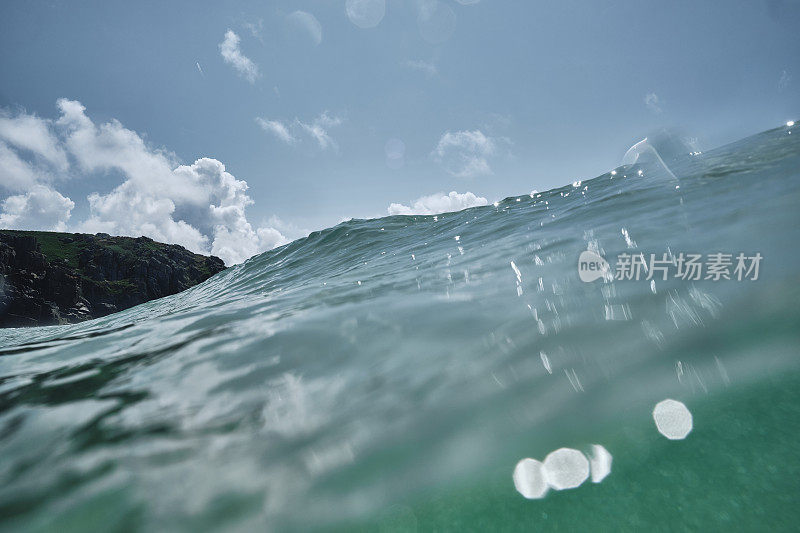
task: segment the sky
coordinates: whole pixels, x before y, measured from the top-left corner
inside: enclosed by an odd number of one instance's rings
[[[665,127],[681,132],[706,150],[800,118],[800,0],[651,1],[391,0],[160,1],[156,2],[4,0],[0,8],[0,227],[143,235],[221,257],[229,264],[349,218],[451,211],[593,177],[619,165],[627,148],[654,130]]]

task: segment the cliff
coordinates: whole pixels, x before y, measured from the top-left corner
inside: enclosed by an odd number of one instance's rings
[[[159,243],[147,238],[114,237],[100,233],[94,235],[6,230],[0,230],[0,327],[33,326],[72,323],[99,317],[131,307],[147,301],[180,292],[207,279],[225,268],[221,259],[192,253],[180,246]]]

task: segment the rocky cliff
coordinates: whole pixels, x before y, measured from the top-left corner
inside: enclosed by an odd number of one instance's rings
[[[0,327],[33,326],[72,323],[102,316],[154,299],[180,292],[207,279],[225,268],[221,259],[192,253],[180,246],[162,244],[147,238],[112,237],[101,233],[95,235],[24,231],[0,230]]]

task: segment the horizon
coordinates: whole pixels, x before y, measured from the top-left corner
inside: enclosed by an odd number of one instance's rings
[[[228,265],[350,218],[367,219],[396,214],[430,214],[464,209],[535,190],[541,191],[592,178],[618,166],[626,149],[655,129],[681,131],[705,151],[778,126],[798,116],[796,85],[800,48],[792,29],[800,19],[796,3],[782,1],[670,5],[624,3],[611,7],[565,3],[554,6],[507,6],[467,0],[288,2],[240,2],[193,11],[184,3],[135,9],[122,4],[6,4],[0,28],[0,227],[149,237],[223,258]]]

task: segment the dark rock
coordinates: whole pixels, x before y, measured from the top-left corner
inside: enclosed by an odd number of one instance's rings
[[[208,257],[192,253],[180,246],[158,243],[148,238],[113,237],[102,232],[95,235],[0,230],[0,327],[30,326],[73,323],[110,314],[153,299],[177,293],[203,281],[226,267],[218,257]]]

